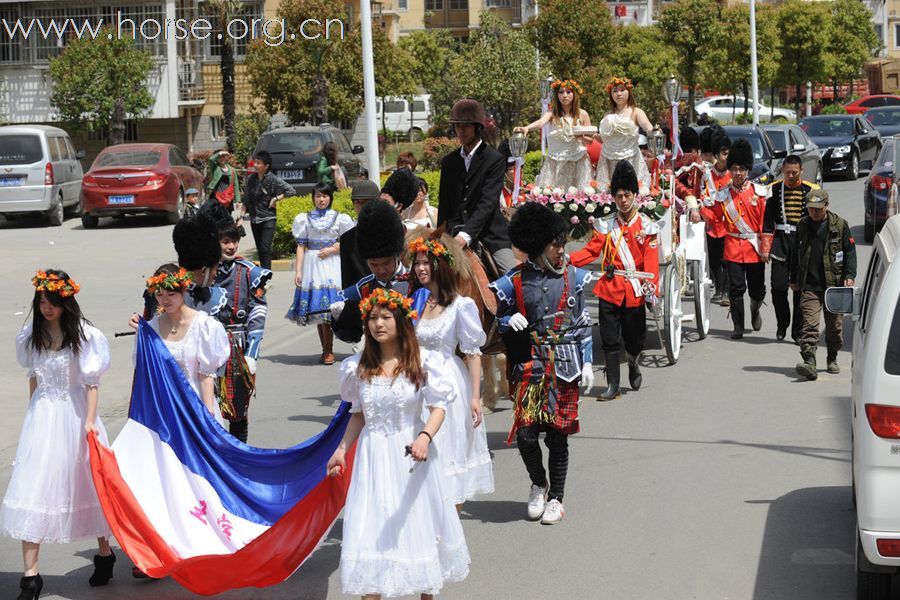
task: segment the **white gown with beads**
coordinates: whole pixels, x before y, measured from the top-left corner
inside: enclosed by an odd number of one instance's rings
[[[350,485],[344,510],[343,537],[340,563],[343,593],[350,595],[380,594],[386,598],[424,593],[437,594],[445,581],[462,581],[468,574],[470,560],[461,523],[453,504],[445,499],[439,454],[430,447],[427,461],[416,463],[404,453],[423,426],[423,407],[446,408],[446,400],[453,392],[453,382],[440,355],[423,350],[421,355],[428,382],[418,390],[406,377],[376,377],[369,381],[362,380],[356,375],[361,355],[354,355],[341,362],[340,388],[342,399],[352,403],[351,412],[363,412],[366,423],[358,440]]]
[[[535,180],[535,185],[541,187],[559,187],[565,190],[572,186],[582,189],[590,184],[593,175],[590,159],[585,146],[572,132],[575,123],[572,117],[567,116],[562,118],[560,123],[551,121],[549,126],[547,155]]]
[[[640,150],[639,139],[640,131],[638,126],[631,117],[610,113],[603,117],[599,126],[599,132],[603,141],[601,156],[597,164],[596,179],[602,191],[610,191],[611,178],[616,166],[620,160],[626,160],[631,163],[634,168],[638,180],[640,193],[647,194],[650,188],[650,171]]]
[[[459,295],[438,317],[431,319],[420,319],[415,328],[420,347],[440,353],[446,363],[446,368],[452,379],[454,390],[452,400],[448,403],[445,421],[433,442],[439,453],[446,477],[445,497],[455,504],[461,504],[479,494],[494,492],[494,483],[490,453],[488,448],[485,424],[473,427],[470,408],[471,388],[469,375],[465,364],[455,353],[457,345],[462,354],[480,356],[480,348],[486,340],[475,302],[470,298]]]
[[[85,429],[85,419],[87,414],[86,385],[98,385],[110,362],[109,344],[105,336],[93,326],[82,323],[85,338],[77,355],[70,349],[36,352],[30,346],[31,324],[26,325],[16,338],[17,361],[28,371],[27,376],[36,378],[37,386],[29,401],[16,452],[13,473],[0,509],[0,533],[15,539],[37,543],[66,543],[77,540],[110,535],[110,530],[102,511],[92,478]],[[98,415],[95,422],[97,434],[103,444],[107,444],[107,434]]]

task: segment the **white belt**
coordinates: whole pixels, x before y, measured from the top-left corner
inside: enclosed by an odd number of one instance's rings
[[[775,224],[775,229],[787,233],[793,233],[797,231],[797,227],[793,225],[787,224],[786,223],[782,224]]]
[[[633,270],[624,270],[616,269],[611,272],[615,275],[619,275],[628,278],[632,278],[644,280],[650,280],[654,278],[654,276],[652,273]]]
[[[734,237],[742,239],[749,240],[755,239],[760,235],[757,233],[737,233],[729,232],[728,235]]]

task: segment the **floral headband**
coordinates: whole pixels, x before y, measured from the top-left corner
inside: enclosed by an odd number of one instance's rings
[[[32,279],[32,283],[36,291],[43,292],[57,293],[60,297],[72,297],[80,291],[80,286],[70,278],[65,280],[53,273],[47,273],[43,271],[37,271],[35,276]]]
[[[183,268],[174,273],[164,273],[151,277],[146,280],[146,288],[152,295],[161,289],[173,291],[183,291],[193,279],[192,273]]]
[[[628,78],[616,77],[612,77],[606,87],[606,91],[609,92],[615,88],[619,86],[624,86],[626,89],[631,90],[633,89],[633,85],[632,81]]]
[[[387,290],[383,288],[377,288],[359,302],[359,308],[363,320],[367,319],[370,312],[376,305],[386,307],[393,311],[401,307],[406,317],[410,319],[416,319],[418,316],[417,310],[412,310],[412,298],[405,298],[399,293],[393,290]]]
[[[450,266],[454,266],[454,257],[444,244],[437,240],[427,240],[421,236],[411,241],[408,246],[409,252],[414,255],[420,252],[429,254],[438,259],[443,259],[447,261]]]
[[[558,79],[551,84],[551,88],[555,90],[562,88],[571,90],[576,92],[581,96],[583,94],[583,90],[577,81],[569,79],[570,80],[560,80]]]

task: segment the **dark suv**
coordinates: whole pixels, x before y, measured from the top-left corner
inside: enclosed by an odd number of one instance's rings
[[[292,186],[298,196],[311,194],[314,187],[318,181],[317,166],[325,143],[334,142],[338,151],[338,162],[346,172],[348,181],[351,185],[357,180],[363,166],[357,155],[364,151],[362,146],[351,147],[344,133],[328,124],[317,126],[303,126],[279,128],[267,131],[258,140],[255,152],[265,150],[272,155],[272,171]]]
[[[733,143],[736,139],[744,139],[748,141],[753,153],[754,165],[749,174],[750,179],[759,183],[769,185],[781,175],[781,162],[787,155],[786,150],[776,150],[766,132],[759,127],[750,125],[730,125],[723,128]]]

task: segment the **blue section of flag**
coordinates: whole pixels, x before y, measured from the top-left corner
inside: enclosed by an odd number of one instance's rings
[[[326,430],[296,446],[285,449],[267,449],[251,447],[239,441],[224,430],[201,402],[163,342],[147,322],[141,320],[137,338],[137,357],[129,418],[156,432],[163,443],[168,444],[188,470],[208,481],[218,494],[224,507],[234,515],[261,525],[272,525],[326,477],[326,465],[343,436],[349,417],[349,403],[343,402]]]

